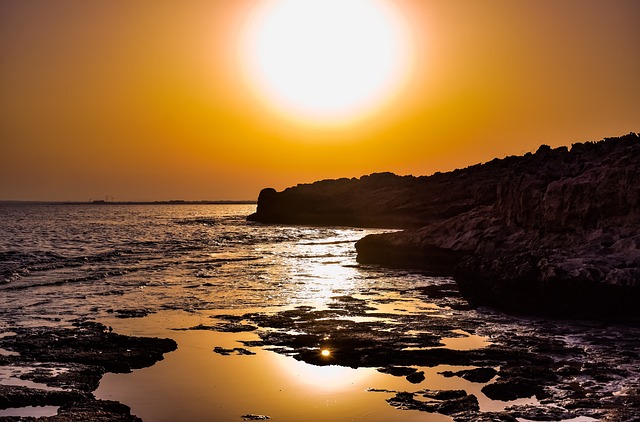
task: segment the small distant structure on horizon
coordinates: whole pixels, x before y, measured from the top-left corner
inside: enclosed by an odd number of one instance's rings
[[[104,199],[94,199],[90,198],[85,202],[75,202],[71,201],[65,202],[71,204],[77,204],[81,203],[86,204],[114,204],[124,205],[128,204],[143,205],[179,205],[190,204],[213,205],[223,205],[236,204],[243,205],[256,204],[257,200],[186,200],[182,199],[160,200],[153,201],[149,200],[133,201],[115,201],[114,197],[106,195]]]
[[[98,199],[94,200],[90,199],[89,201],[92,203],[97,204],[102,204],[112,202],[114,202],[114,198],[113,196],[105,195],[105,199]]]

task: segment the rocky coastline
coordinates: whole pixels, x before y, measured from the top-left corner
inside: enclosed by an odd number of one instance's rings
[[[534,153],[508,157],[450,172],[418,177],[382,173],[351,179],[328,180],[296,186],[280,192],[267,188],[259,194],[257,212],[247,218],[253,221],[272,223],[396,228],[404,231],[367,236],[356,243],[360,263],[422,268],[433,273],[454,277],[464,295],[472,302],[520,312],[552,313],[580,317],[601,317],[639,314],[640,280],[640,136],[632,133],[624,136],[552,149],[544,144]]]
[[[131,414],[129,407],[119,402],[97,399],[92,392],[98,388],[102,376],[107,372],[124,373],[150,366],[163,359],[163,355],[177,349],[177,343],[170,339],[136,337],[117,334],[108,327],[93,321],[75,322],[73,327],[15,327],[12,332],[5,332],[0,339],[0,367],[12,370],[25,385],[0,384],[0,410],[30,406],[57,406],[57,415],[40,417],[0,416],[2,421],[37,421],[64,422],[96,421],[141,422],[140,418]]]

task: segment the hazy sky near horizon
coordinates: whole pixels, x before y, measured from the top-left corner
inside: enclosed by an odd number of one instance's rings
[[[534,150],[541,144],[558,146],[640,131],[640,1],[630,0],[460,0],[343,0],[313,16],[326,20],[316,24],[284,0],[118,0],[114,1],[48,0],[1,0],[0,9],[0,199],[33,200],[83,200],[113,197],[117,200],[218,199],[255,199],[262,187],[281,188],[327,178],[352,177],[383,171],[420,176]],[[295,109],[295,101],[333,106],[377,82],[380,77],[386,85],[350,109],[313,118]],[[324,87],[322,78],[334,70],[340,83]],[[284,101],[282,89],[300,97]],[[281,86],[264,88],[269,76]],[[353,1],[355,12],[339,7]],[[381,7],[368,12],[366,1]]]

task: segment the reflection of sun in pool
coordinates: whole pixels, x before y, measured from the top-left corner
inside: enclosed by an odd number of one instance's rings
[[[381,104],[400,83],[402,73],[406,72],[407,40],[405,27],[392,3],[387,0],[264,0],[249,19],[243,41],[243,59],[248,78],[252,80],[261,96],[281,110],[305,119],[327,121],[337,121],[351,118]]]
[[[302,361],[298,361],[290,357],[276,356],[275,361],[279,363],[280,370],[301,388],[311,391],[337,392],[348,390],[370,378],[379,374],[375,369],[369,368],[362,368],[356,369],[334,365],[325,365],[319,366],[308,364]],[[330,350],[326,349],[322,349],[318,354],[325,359],[330,359],[332,355]],[[321,354],[323,350],[329,351],[329,356],[326,357]]]

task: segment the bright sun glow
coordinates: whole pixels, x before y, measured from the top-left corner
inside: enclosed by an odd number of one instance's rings
[[[249,77],[265,100],[288,114],[312,120],[331,121],[350,119],[382,104],[398,86],[406,69],[407,43],[398,13],[388,1],[381,0],[266,0],[250,20],[245,36],[243,55]]]

